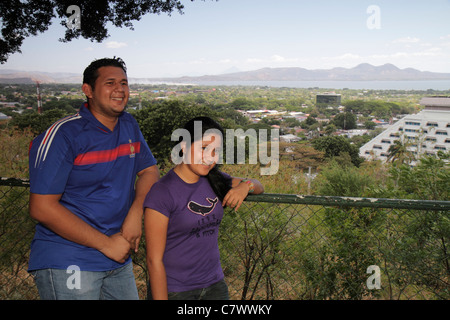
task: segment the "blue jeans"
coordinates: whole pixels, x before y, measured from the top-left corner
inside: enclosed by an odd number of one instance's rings
[[[168,300],[229,300],[228,287],[224,280],[222,280],[210,286],[205,288],[192,290],[188,291],[178,292],[168,292]],[[151,290],[150,285],[148,285],[147,296],[147,300],[152,300]]]
[[[132,263],[128,264],[115,270],[98,272],[86,271],[78,271],[59,269],[44,269],[31,272],[34,278],[41,300],[137,300],[139,299],[134,276]]]

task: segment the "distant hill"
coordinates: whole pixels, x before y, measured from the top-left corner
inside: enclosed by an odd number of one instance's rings
[[[174,82],[185,83],[207,81],[327,81],[387,81],[430,80],[450,80],[450,73],[441,73],[422,71],[416,69],[410,68],[401,69],[392,64],[386,64],[379,66],[374,66],[367,63],[362,63],[353,68],[344,68],[340,67],[329,69],[313,69],[313,70],[297,67],[275,68],[264,68],[252,71],[236,72],[232,72],[216,75],[188,76],[173,78],[129,78],[130,83]],[[65,73],[33,72],[28,72],[12,70],[0,70],[0,83],[33,83],[37,81],[44,83],[81,83],[82,79],[81,74]]]
[[[352,68],[344,68],[340,67],[329,69],[317,69],[313,70],[297,67],[275,68],[264,68],[252,71],[230,73],[218,75],[206,75],[198,77],[193,77],[167,78],[158,80],[172,81],[194,82],[199,81],[324,81],[328,80],[339,81],[385,81],[389,80],[394,81],[417,80],[450,80],[450,73],[437,73],[425,71],[421,71],[411,68],[401,69],[392,64],[387,64],[379,66],[374,66],[368,63],[364,63]],[[158,79],[147,79],[150,80],[156,80]]]
[[[15,84],[32,84],[38,81],[42,83],[82,83],[82,77],[80,74],[70,73],[53,73],[49,72],[29,71],[21,71],[9,69],[0,69],[0,83]]]

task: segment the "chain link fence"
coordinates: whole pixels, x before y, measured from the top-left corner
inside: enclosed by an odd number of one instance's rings
[[[223,267],[232,300],[242,300],[354,299],[358,300],[369,299],[450,299],[450,260],[449,253],[450,231],[450,201],[432,201],[352,198],[344,197],[306,196],[271,194],[249,196],[238,212],[227,209],[222,223],[219,240]],[[8,179],[2,178],[0,182],[0,299],[39,299],[32,277],[27,272],[29,248],[34,232],[35,222],[30,219],[28,213],[29,182],[25,180]],[[148,277],[145,260],[145,241],[141,241],[141,248],[134,256],[134,268],[141,299],[145,299]]]

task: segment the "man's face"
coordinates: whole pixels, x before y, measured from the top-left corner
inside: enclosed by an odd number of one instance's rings
[[[122,113],[129,99],[129,90],[127,76],[125,72],[119,67],[108,66],[104,67],[101,67],[97,70],[99,75],[95,83],[95,88],[93,89],[87,84],[83,84],[83,91],[90,100],[89,102],[89,106],[94,112],[102,114],[103,116],[112,117],[117,117]]]

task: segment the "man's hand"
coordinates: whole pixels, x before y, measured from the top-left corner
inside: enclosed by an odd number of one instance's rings
[[[137,252],[142,234],[142,214],[143,208],[136,208],[136,206],[132,206],[128,214],[123,223],[121,230],[122,236],[128,241],[132,251]]]
[[[108,241],[107,241],[105,246],[99,249],[104,255],[113,260],[120,263],[124,263],[128,258],[130,254],[130,243],[123,237],[121,233],[117,233],[110,236]]]
[[[61,195],[43,195],[30,193],[30,216],[48,228],[62,237],[70,241],[99,250],[106,256],[118,262],[123,263],[129,256],[131,247],[129,242],[119,233],[109,236],[104,234],[88,224],[59,203]]]

